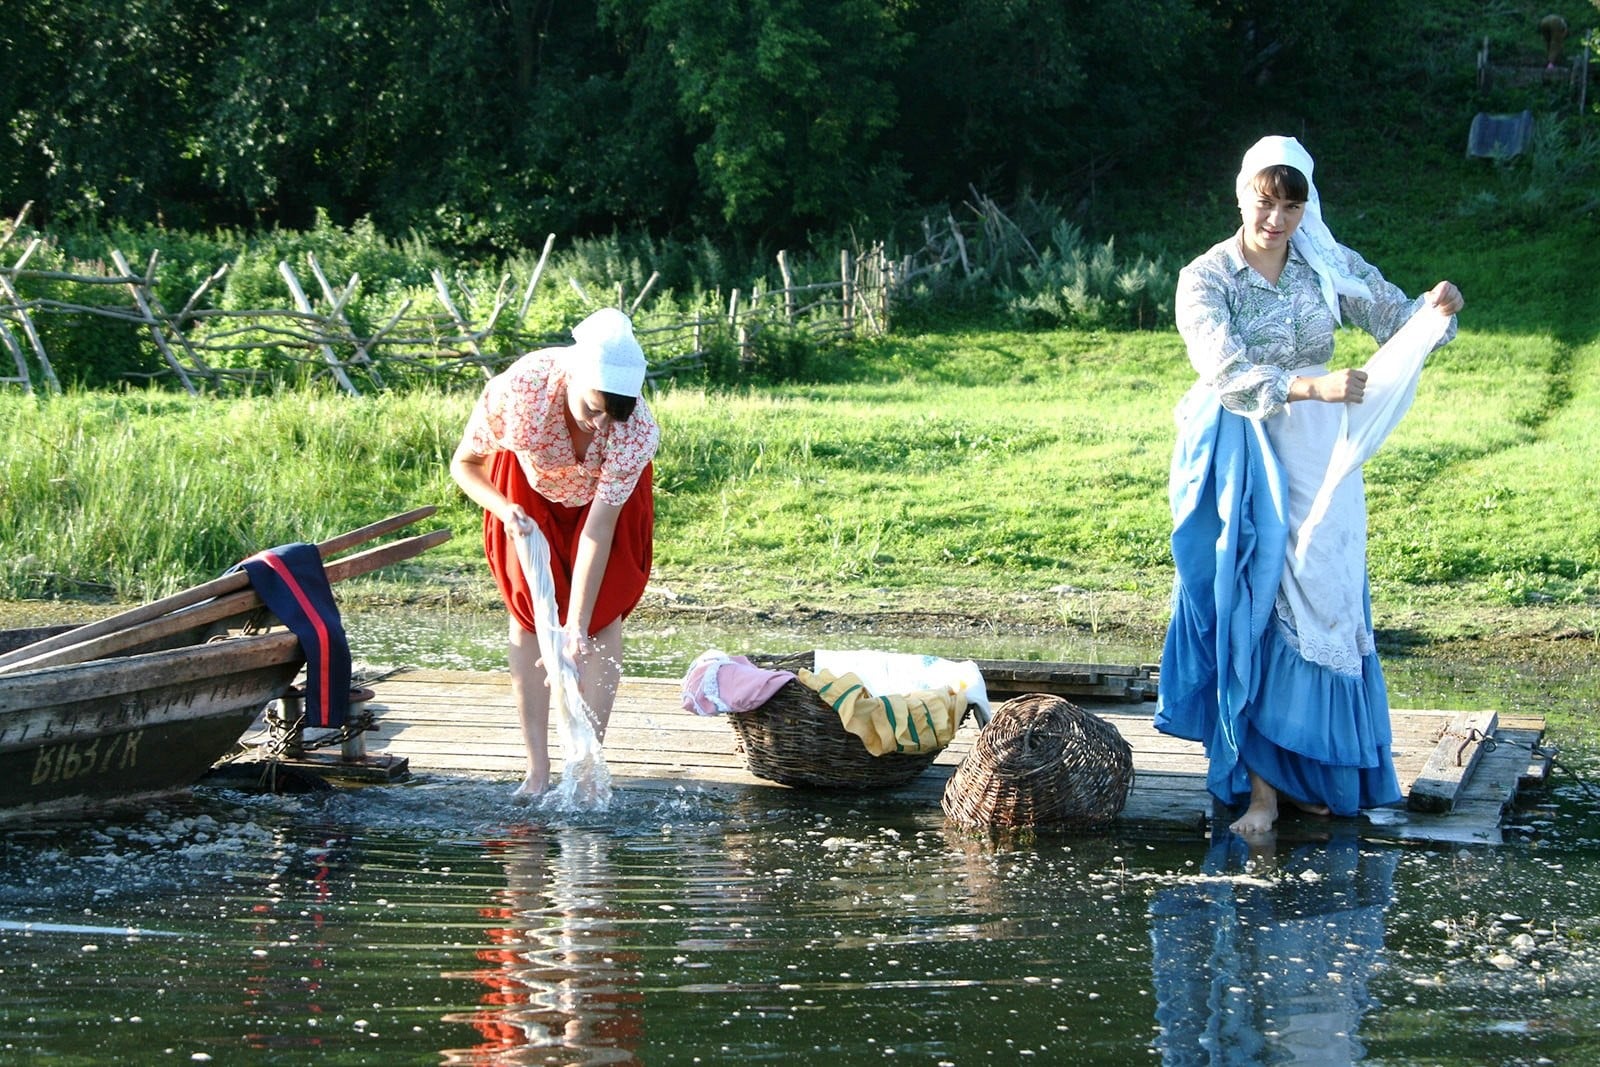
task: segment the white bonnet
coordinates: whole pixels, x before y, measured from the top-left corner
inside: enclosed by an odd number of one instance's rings
[[[588,316],[571,330],[575,344],[566,351],[564,361],[573,385],[582,390],[593,389],[622,396],[637,397],[641,395],[647,367],[645,356],[633,333],[630,318],[616,308],[602,308]]]
[[[1369,287],[1360,279],[1348,273],[1347,258],[1338,246],[1322,216],[1320,198],[1313,180],[1314,161],[1304,147],[1293,137],[1273,135],[1261,138],[1244,155],[1236,182],[1236,191],[1242,208],[1248,205],[1256,176],[1264,169],[1277,165],[1286,165],[1302,173],[1307,182],[1308,194],[1301,223],[1291,239],[1293,245],[1314,269],[1320,280],[1325,300],[1337,323],[1341,318],[1337,296],[1343,295],[1371,300],[1373,295]]]
[[[1302,173],[1309,186],[1308,202],[1319,200],[1313,180],[1314,162],[1303,146],[1293,137],[1272,135],[1261,138],[1248,150],[1243,158],[1236,181],[1236,192],[1243,196],[1252,188],[1254,179],[1263,170],[1274,165],[1284,165],[1292,167]]]

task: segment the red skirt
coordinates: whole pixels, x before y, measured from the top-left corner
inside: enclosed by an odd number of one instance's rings
[[[652,465],[646,466],[618,518],[610,554],[600,585],[590,624],[591,637],[631,612],[642,596],[651,570],[653,545],[653,518]],[[514,453],[500,450],[490,456],[489,477],[496,487],[537,522],[549,545],[553,582],[561,620],[564,626],[571,596],[571,581],[579,540],[590,505],[571,507],[549,501],[530,486]],[[485,511],[483,528],[487,561],[511,616],[529,633],[536,630],[536,612],[531,591],[511,541],[499,519]]]

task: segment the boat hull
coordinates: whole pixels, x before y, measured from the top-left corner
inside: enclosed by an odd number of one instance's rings
[[[238,637],[183,648],[0,675],[0,824],[44,816],[79,814],[112,804],[178,792],[193,784],[230,750],[270,701],[282,695],[293,682],[304,660],[297,637],[287,631],[256,636]]]

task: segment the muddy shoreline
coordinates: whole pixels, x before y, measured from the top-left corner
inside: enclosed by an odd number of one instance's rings
[[[1134,595],[1100,594],[1074,599],[1053,594],[1011,598],[983,597],[967,590],[915,594],[885,593],[871,601],[837,605],[810,603],[741,603],[725,591],[653,584],[631,617],[634,624],[658,628],[693,622],[711,624],[723,630],[757,629],[900,639],[937,638],[946,642],[971,637],[975,645],[999,638],[1052,635],[1090,640],[1123,648],[1147,650],[1150,661],[1158,658],[1166,621],[1166,601]],[[1550,606],[1492,608],[1454,604],[1376,608],[1379,651],[1385,661],[1425,661],[1435,670],[1486,680],[1515,678],[1533,693],[1550,692],[1571,706],[1571,696],[1600,686],[1600,641],[1594,612]],[[343,586],[340,599],[351,608],[401,608],[415,612],[500,612],[500,604],[482,582],[449,580],[411,585]],[[114,613],[124,606],[85,600],[0,601],[0,628],[89,621]],[[1591,701],[1578,701],[1600,719],[1600,709]]]

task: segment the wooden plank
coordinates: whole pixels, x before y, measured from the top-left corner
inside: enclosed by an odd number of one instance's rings
[[[1547,785],[1550,773],[1553,768],[1555,754],[1552,750],[1537,748],[1530,753],[1530,761],[1519,779],[1519,789],[1540,789]]]
[[[163,615],[249,587],[248,574],[238,571],[106,618],[77,627],[58,631],[30,646],[8,651],[0,657],[0,666],[32,659],[43,653],[77,644],[159,618]],[[318,543],[315,547],[324,559],[412,524],[435,513],[436,505],[426,505],[411,511],[389,517]]]
[[[1063,697],[1114,700],[1131,703],[1153,700],[1156,694],[1157,681],[1152,668],[1144,666],[1005,660],[977,660],[990,696],[997,701],[1023,694],[1046,693]]]
[[[33,646],[15,651],[9,661],[0,665],[0,674],[21,672],[97,660],[182,634],[185,642],[198,641],[209,627],[230,628],[265,606],[253,588],[244,589],[83,640],[74,640],[72,631],[52,640],[51,644],[69,640],[76,642],[36,654]],[[453,536],[447,528],[400,540],[325,564],[324,571],[330,585],[411,558]],[[233,578],[231,574],[176,596],[188,595]],[[247,575],[237,572],[246,586],[250,583]],[[117,617],[125,618],[141,609]],[[90,624],[86,630],[103,624]]]
[[[1448,812],[1454,806],[1457,796],[1485,751],[1484,741],[1493,737],[1498,719],[1494,712],[1460,712],[1453,716],[1408,790],[1407,803],[1412,810],[1428,812]]]
[[[406,756],[416,772],[504,777],[508,783],[520,779],[525,759],[507,673],[417,670],[366,683],[379,694],[370,704],[380,727],[368,750]],[[675,679],[625,678],[607,733],[606,759],[619,789],[670,790],[689,785],[706,790],[788,789],[750,774],[725,716],[695,716],[681,709],[681,683]],[[1155,830],[1203,834],[1216,826],[1205,783],[1206,761],[1201,745],[1156,732],[1149,708],[1085,697],[1073,701],[1112,724],[1130,745],[1135,761],[1135,786],[1118,824],[1128,831]],[[1535,716],[1518,716],[1522,744],[1483,745],[1471,774],[1463,774],[1451,812],[1393,810],[1360,820],[1363,833],[1378,839],[1491,844],[1499,840],[1499,817],[1528,766],[1528,748],[1542,733],[1543,721]],[[1443,709],[1406,709],[1393,712],[1394,760],[1403,790],[1412,786],[1441,747],[1461,744],[1446,736],[1461,715],[1487,736],[1491,719]],[[969,717],[947,749],[919,777],[894,790],[816,795],[870,798],[873,804],[939,805],[946,782],[974,745],[979,730]],[[1291,826],[1317,832],[1321,820],[1304,819]],[[560,730],[552,730],[552,756],[560,760]],[[1501,722],[1501,739],[1507,738],[1508,719]]]
[[[1499,845],[1503,842],[1501,823],[1505,809],[1516,796],[1516,786],[1526,762],[1527,748],[1538,743],[1543,731],[1541,725],[1534,729],[1500,730],[1497,736],[1500,743],[1487,749],[1480,758],[1474,774],[1461,791],[1451,812],[1395,811],[1392,823],[1370,826],[1362,831],[1372,837],[1434,843]]]

